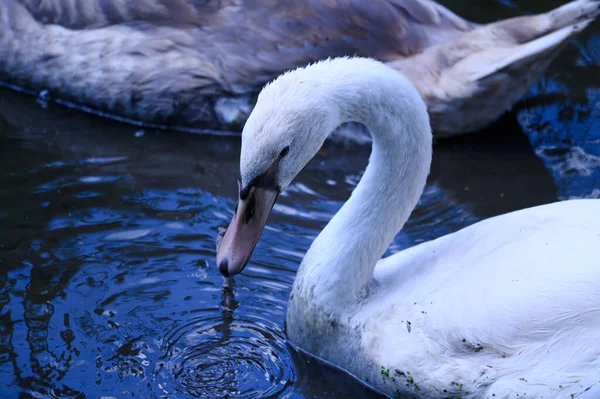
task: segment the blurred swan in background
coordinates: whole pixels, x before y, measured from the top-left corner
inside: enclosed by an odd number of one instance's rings
[[[373,134],[373,148],[367,169],[350,197],[314,241],[300,265],[289,299],[286,324],[288,338],[301,348],[340,367],[389,396],[432,398],[476,397],[481,398],[598,398],[600,394],[600,269],[597,264],[600,253],[600,200],[572,200],[525,209],[484,220],[461,230],[381,259],[395,235],[404,225],[423,192],[432,159],[432,136],[426,107],[415,88],[404,76],[379,62],[360,58],[337,58],[284,74],[264,89],[243,130],[240,163],[240,197],[234,215],[216,253],[219,269],[227,278],[243,271],[280,192],[285,189],[315,154],[332,131],[343,122],[363,122]]]
[[[85,109],[147,124],[179,128],[238,129],[252,109],[253,96],[265,83],[286,70],[325,58],[346,55],[368,56],[385,62],[408,77],[424,99],[429,109],[434,136],[444,137],[478,130],[493,122],[525,94],[569,40],[587,26],[598,14],[599,0],[577,0],[544,14],[509,19],[482,26],[466,20],[431,0],[326,1],[316,0],[295,0],[283,2],[248,1],[156,0],[1,0],[0,5],[0,80]]]

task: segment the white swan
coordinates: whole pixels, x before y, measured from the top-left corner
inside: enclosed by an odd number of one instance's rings
[[[373,134],[373,148],[368,167],[352,195],[312,244],[298,271],[289,300],[286,329],[289,339],[301,348],[335,364],[376,389],[391,396],[407,394],[425,398],[600,398],[600,200],[573,200],[523,210],[487,220],[380,260],[391,241],[406,221],[422,193],[430,167],[432,137],[425,105],[412,85],[401,74],[371,59],[341,58],[322,62],[282,75],[263,90],[242,134],[240,201],[217,254],[219,269],[227,276],[241,272],[249,258],[277,196],[316,153],[328,135],[343,121],[363,122]]]

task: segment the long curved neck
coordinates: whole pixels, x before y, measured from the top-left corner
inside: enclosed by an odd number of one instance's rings
[[[342,306],[349,300],[356,298],[371,280],[376,263],[380,260],[393,239],[409,217],[423,191],[430,168],[432,148],[432,137],[426,108],[421,98],[408,80],[396,72],[376,69],[357,78],[352,72],[347,80],[343,78],[335,81],[349,81],[354,83],[329,88],[333,101],[339,108],[341,122],[352,121],[363,123],[372,132],[373,146],[368,165],[361,180],[348,200],[315,240],[306,255],[298,273],[297,281],[299,285],[312,291],[331,306],[337,301]]]

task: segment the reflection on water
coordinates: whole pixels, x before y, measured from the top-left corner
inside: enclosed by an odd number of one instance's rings
[[[586,104],[554,101],[547,103],[540,103],[519,113],[519,117],[528,132],[539,156],[551,170],[554,178],[558,183],[559,189],[559,198],[564,199],[577,197],[600,198],[600,87],[594,89],[590,88],[587,93],[590,103]],[[563,93],[567,91],[565,87],[545,80],[540,87],[558,93]],[[600,64],[600,51],[596,51],[596,64]]]
[[[284,323],[288,294],[298,265],[310,243],[351,192],[363,172],[369,147],[328,145],[282,196],[248,267],[236,280],[235,296],[223,288],[222,279],[214,263],[216,230],[228,222],[235,204],[239,141],[234,138],[214,138],[146,130],[143,136],[135,134],[138,129],[65,110],[51,104],[43,110],[31,98],[6,91],[0,91],[0,357],[0,391],[2,398],[35,397],[170,397],[291,397],[324,398],[377,396],[347,376],[293,350],[285,341]],[[578,74],[590,73],[599,62],[598,37],[592,32],[567,51],[567,65],[557,65],[520,107],[482,135],[456,139],[436,145],[429,185],[405,229],[396,237],[388,253],[446,234],[486,217],[571,196],[597,196],[600,185],[600,129],[598,88],[579,88],[575,79]],[[577,74],[560,72],[577,67]]]

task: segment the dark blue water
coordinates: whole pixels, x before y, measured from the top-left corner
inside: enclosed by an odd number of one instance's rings
[[[248,267],[236,280],[235,296],[223,292],[221,277],[214,263],[216,228],[228,224],[235,202],[239,144],[236,138],[216,138],[138,129],[53,106],[43,109],[30,97],[1,90],[0,95],[0,393],[2,398],[197,397],[298,398],[378,397],[352,379],[301,354],[285,343],[284,323],[288,294],[298,266],[309,244],[346,199],[359,180],[369,153],[368,146],[329,144],[280,199]],[[390,248],[390,253],[457,230],[486,217],[570,197],[600,197],[600,181],[600,33],[597,24],[564,52],[541,82],[517,108],[483,134],[442,142],[435,147],[432,173],[418,208]],[[498,18],[541,9],[524,1],[493,5]]]

